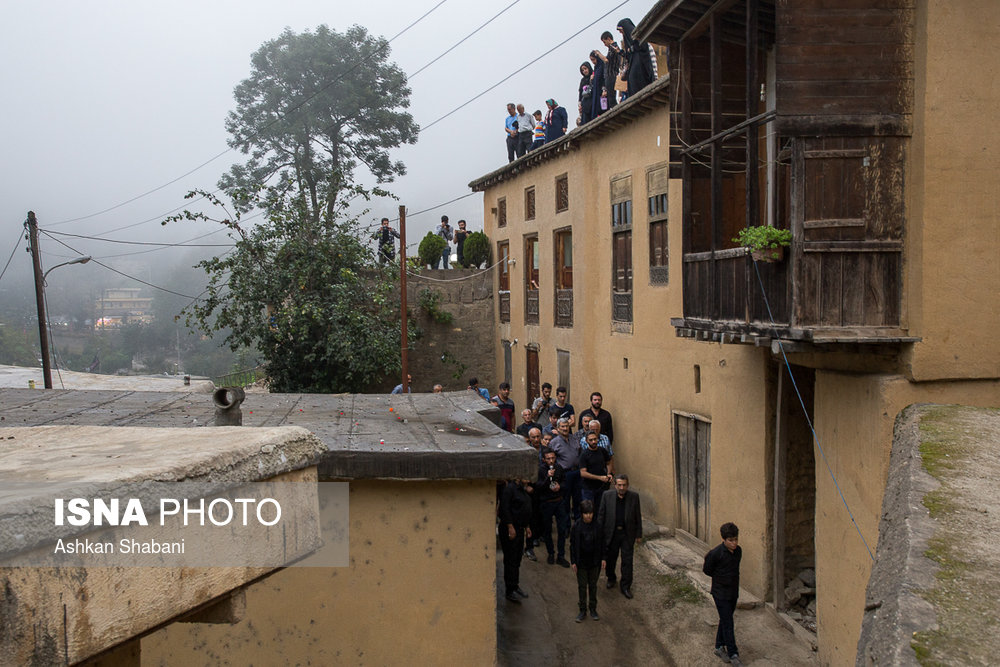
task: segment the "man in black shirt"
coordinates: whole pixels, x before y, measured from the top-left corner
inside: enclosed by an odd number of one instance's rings
[[[540,430],[542,428],[540,424],[534,421],[532,417],[532,411],[529,409],[524,409],[521,414],[522,422],[516,429],[516,434],[527,439],[529,430],[536,427]]]
[[[539,467],[538,478],[535,487],[539,506],[541,539],[545,543],[548,553],[547,563],[568,563],[565,559],[565,543],[570,527],[569,515],[564,498],[565,470],[556,463],[556,453],[547,447],[542,453],[543,461]],[[553,546],[552,535],[552,519],[556,520],[557,536],[557,545]]]
[[[506,591],[506,599],[513,602],[520,602],[520,598],[529,597],[519,586],[519,569],[525,545],[525,536],[531,537],[530,525],[532,510],[532,499],[525,487],[526,480],[509,480],[501,495],[499,508],[500,522],[499,533],[504,560],[504,580]]]
[[[602,408],[603,398],[600,392],[593,392],[590,397],[591,407],[582,413],[579,422],[582,428],[583,414],[590,414],[593,419],[597,419],[601,425],[601,433],[607,437],[610,445],[614,445],[614,437],[612,419],[611,413]]]
[[[589,500],[597,505],[595,513],[599,512],[599,504],[603,493],[608,487],[613,478],[608,471],[608,464],[610,457],[606,450],[598,446],[599,436],[596,432],[590,431],[586,437],[586,448],[580,453],[579,462],[582,485],[581,497],[583,501]]]
[[[737,666],[741,665],[735,640],[733,617],[737,602],[739,590],[739,570],[742,554],[741,548],[738,544],[738,527],[730,521],[721,526],[720,532],[723,542],[708,552],[705,557],[703,568],[704,573],[712,578],[711,593],[716,605],[720,620],[715,641],[715,655]]]

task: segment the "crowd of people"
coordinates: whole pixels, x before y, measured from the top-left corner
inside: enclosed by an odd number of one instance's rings
[[[535,549],[544,545],[546,563],[572,569],[577,579],[578,624],[588,618],[598,621],[597,594],[602,570],[607,590],[617,587],[625,598],[632,600],[634,547],[642,540],[642,515],[639,495],[629,489],[629,475],[616,471],[614,460],[614,435],[612,414],[604,407],[602,393],[595,391],[590,394],[590,405],[578,415],[567,399],[567,387],[556,387],[554,399],[550,382],[541,385],[541,395],[520,412],[521,424],[514,425],[516,409],[507,381],[500,384],[493,398],[473,377],[467,387],[500,409],[500,427],[524,438],[538,453],[538,471],[534,479],[510,479],[499,489],[498,516],[498,537],[503,554],[505,599],[516,604],[530,596],[520,585],[520,568],[523,558],[539,562]],[[739,569],[742,555],[735,523],[724,523],[720,530],[723,542],[706,554],[702,571],[712,579],[711,593],[719,615],[714,654],[725,661],[740,666],[733,621],[739,589]]]
[[[618,21],[617,30],[621,37],[621,46],[616,42],[613,34],[608,31],[602,32],[601,39],[606,51],[594,50],[589,53],[589,61],[580,65],[581,80],[578,89],[578,113],[576,124],[581,125],[593,120],[656,80],[657,72],[655,53],[647,42],[637,42],[632,36],[635,26],[628,18]],[[508,103],[505,123],[507,154],[510,162],[543,145],[559,138],[567,132],[569,124],[569,113],[554,98],[545,101],[547,111],[544,115],[540,109],[528,115],[523,104]]]
[[[464,244],[470,233],[467,229],[467,224],[465,220],[459,220],[457,229],[451,228],[448,215],[442,215],[440,223],[433,232],[447,242],[439,259],[435,258],[432,269],[449,269],[451,265],[450,258],[452,244],[454,244],[457,257],[457,261],[460,266],[465,266],[464,249]],[[396,252],[394,239],[400,238],[399,232],[390,226],[389,218],[383,217],[380,227],[373,236],[378,245],[378,256],[382,265],[394,262]]]

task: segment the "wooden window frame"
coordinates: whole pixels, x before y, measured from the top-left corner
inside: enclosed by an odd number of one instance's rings
[[[554,301],[555,305],[554,316],[554,324],[558,327],[573,327],[573,274],[572,245],[572,227],[567,226],[553,231],[553,239]],[[570,252],[570,263],[568,269],[564,263],[564,255],[565,243],[567,236],[569,240]]]
[[[497,223],[498,229],[507,226],[507,208],[506,197],[500,197],[497,201]]]
[[[535,186],[530,186],[524,189],[525,199],[524,203],[525,209],[525,213],[524,217],[526,221],[534,220],[536,216],[536,195]]]
[[[555,211],[557,214],[563,212],[568,211],[569,207],[568,173],[563,173],[555,178]]]
[[[525,324],[539,324],[539,304],[540,290],[538,286],[540,278],[539,266],[541,258],[538,233],[524,235],[524,268]]]

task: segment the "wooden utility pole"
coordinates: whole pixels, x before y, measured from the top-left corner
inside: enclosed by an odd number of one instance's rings
[[[406,238],[405,215],[405,206],[399,205],[400,240],[400,278],[401,300],[401,342],[402,390],[403,394],[409,393],[408,370],[407,294],[406,269]]]
[[[45,389],[52,389],[51,365],[49,354],[49,344],[46,320],[44,294],[44,278],[42,272],[38,239],[37,220],[34,211],[29,211],[24,225],[28,232],[33,268],[36,297],[37,315],[38,321],[44,384]]]

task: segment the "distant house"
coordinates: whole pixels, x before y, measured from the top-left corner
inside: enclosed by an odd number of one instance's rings
[[[995,336],[1000,308],[1000,230],[996,210],[996,131],[986,122],[1000,106],[1000,91],[989,77],[999,64],[996,50],[981,48],[1000,37],[993,3],[936,1],[659,0],[636,27],[637,37],[669,48],[669,79],[662,78],[604,116],[469,184],[484,194],[486,231],[497,244],[497,303],[497,374],[512,383],[515,402],[537,396],[541,380],[567,385],[578,411],[597,390],[614,416],[616,469],[628,473],[648,515],[704,549],[719,541],[719,524],[734,520],[741,528],[744,588],[785,610],[785,588],[804,570],[814,570],[820,660],[825,664],[853,664],[876,543],[895,417],[914,401],[1000,406],[1000,345]],[[758,262],[732,240],[742,228],[757,224],[791,230],[792,241],[784,260]]]
[[[148,323],[152,321],[153,317],[151,312],[152,298],[148,297],[140,297],[141,288],[113,288],[104,290],[103,296],[96,301],[97,323],[97,328],[116,328],[129,323],[137,322]]]

